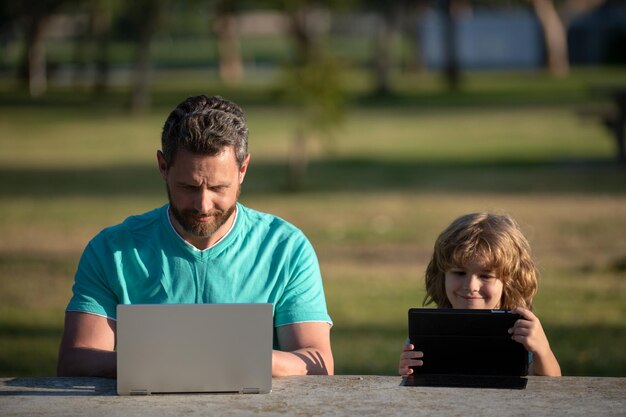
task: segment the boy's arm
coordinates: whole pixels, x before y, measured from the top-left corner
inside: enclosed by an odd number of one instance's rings
[[[524,345],[526,349],[533,354],[533,359],[529,371],[530,375],[555,376],[561,376],[560,366],[554,354],[551,349],[548,341],[539,319],[530,310],[523,308],[516,308],[512,311],[522,316],[509,331],[512,335],[512,339]]]
[[[536,354],[533,354],[533,361],[529,367],[529,375],[550,376],[561,376],[561,372],[560,367],[556,358],[550,349],[545,355],[540,356]]]

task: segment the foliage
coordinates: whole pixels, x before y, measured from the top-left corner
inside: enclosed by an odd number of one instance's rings
[[[311,58],[308,64],[300,66],[292,66],[284,69],[283,80],[280,84],[280,88],[283,99],[288,103],[297,106],[301,112],[302,129],[321,134],[322,139],[330,140],[335,129],[340,126],[345,117],[344,110],[345,100],[342,88],[342,69],[339,62],[326,54],[319,54]]]

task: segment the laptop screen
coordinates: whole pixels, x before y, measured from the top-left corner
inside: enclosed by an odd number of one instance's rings
[[[220,393],[268,393],[271,389],[271,366],[273,323],[272,304],[165,304],[143,305],[118,305],[117,340],[117,379],[118,395],[169,393],[211,392]]]

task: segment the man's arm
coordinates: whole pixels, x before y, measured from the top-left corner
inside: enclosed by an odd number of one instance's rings
[[[66,312],[64,333],[60,345],[57,368],[57,376],[85,376],[116,377],[116,359],[115,344],[116,324],[114,320],[93,314],[78,312]]]
[[[303,322],[277,327],[277,335],[281,350],[274,350],[272,356],[272,376],[301,375],[334,375],[334,364],[330,341],[330,324],[325,322]]]

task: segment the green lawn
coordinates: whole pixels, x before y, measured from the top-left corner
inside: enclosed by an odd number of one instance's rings
[[[193,85],[199,73],[175,83],[155,85],[155,109],[145,116],[129,116],[123,106],[123,89],[98,102],[58,86],[38,102],[29,100],[0,81],[0,376],[53,375],[64,310],[71,293],[72,278],[79,255],[90,238],[104,227],[166,202],[155,162],[161,128],[168,111],[186,95],[208,91],[241,101],[249,119],[252,160],[242,195],[243,204],[280,215],[300,227],[309,236],[320,258],[329,309],[335,323],[332,338],[337,373],[395,374],[400,349],[406,334],[406,309],[422,305],[423,273],[436,235],[456,216],[472,211],[486,210],[511,213],[520,223],[531,242],[542,275],[535,305],[565,375],[626,376],[626,279],[626,169],[615,164],[613,143],[600,125],[579,120],[574,110],[584,99],[587,82],[616,76],[614,71],[601,72],[577,72],[568,80],[557,82],[526,74],[485,74],[467,74],[468,91],[452,95],[429,85],[404,78],[396,96],[379,103],[353,89],[345,122],[332,141],[311,140],[309,172],[301,192],[285,192],[286,160],[298,113],[272,101],[271,89],[256,84],[231,90],[213,83]]]

